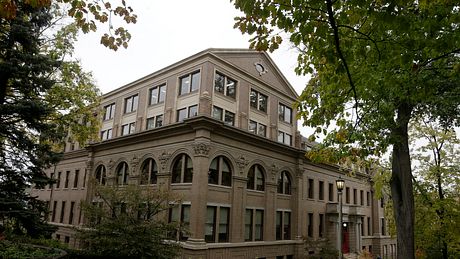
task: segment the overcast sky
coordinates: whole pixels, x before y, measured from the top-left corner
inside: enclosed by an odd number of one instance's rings
[[[138,22],[134,25],[121,24],[131,32],[132,36],[128,49],[121,49],[115,52],[99,44],[100,33],[107,31],[107,24],[99,25],[99,32],[81,36],[76,46],[76,57],[80,59],[85,69],[93,72],[94,77],[102,92],[106,93],[178,61],[208,48],[249,48],[248,35],[242,35],[238,29],[233,29],[234,17],[240,14],[228,0],[170,0],[164,1],[128,0],[138,17]],[[296,65],[297,54],[288,44],[284,44],[281,49],[269,54],[299,94],[309,79],[303,77],[297,77],[293,71]]]

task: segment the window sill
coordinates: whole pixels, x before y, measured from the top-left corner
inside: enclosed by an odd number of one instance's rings
[[[182,94],[180,94],[179,93],[178,98],[184,98],[190,96],[197,95],[199,93],[199,89],[197,90],[195,90],[195,91]]]
[[[227,100],[231,102],[236,102],[236,94],[235,92],[235,97],[233,97],[226,95],[225,94],[215,90],[214,88],[214,91],[215,95]]]
[[[163,101],[160,102],[152,104],[150,104],[149,103],[148,108],[160,107],[158,106],[164,105],[165,102]]]
[[[268,116],[267,112],[263,111],[260,110],[252,106],[250,106],[250,111],[252,111],[259,114],[263,116]]]

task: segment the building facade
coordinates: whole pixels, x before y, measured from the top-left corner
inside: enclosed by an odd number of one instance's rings
[[[396,242],[388,234],[382,201],[375,199],[369,175],[357,172],[352,178],[333,165],[315,164],[305,158],[305,150],[310,146],[297,131],[296,111],[291,107],[298,95],[266,53],[239,49],[208,49],[104,95],[101,106],[103,111],[100,141],[81,149],[77,143],[67,143],[63,161],[47,173],[58,182],[48,188],[32,192],[49,203],[51,211],[49,221],[60,227],[54,237],[72,245],[77,241],[73,239],[71,227],[81,225],[85,220],[80,209],[80,201],[92,199],[89,184],[91,178],[102,184],[123,186],[129,184],[144,185],[152,189],[166,188],[182,197],[180,204],[170,211],[168,218],[177,220],[189,226],[189,235],[180,237],[183,258],[302,258],[305,254],[318,252],[313,249],[305,251],[304,238],[329,239],[335,247],[340,247],[344,253],[358,253],[363,249],[384,257],[396,257]],[[343,226],[338,225],[338,196],[335,182],[340,175],[345,181],[346,187],[343,191]],[[339,245],[337,235],[340,226],[343,231],[343,242]]]

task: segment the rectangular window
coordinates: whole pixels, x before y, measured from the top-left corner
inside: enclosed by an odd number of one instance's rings
[[[283,239],[286,240],[290,240],[291,238],[291,213],[285,211],[283,217],[284,226],[283,227]]]
[[[216,222],[216,215],[217,207],[213,206],[208,206],[207,208],[205,222],[205,241],[207,242],[211,242],[211,243],[215,242]]]
[[[346,194],[345,192],[346,199],[346,203],[350,203],[350,188],[348,187],[346,187]]]
[[[353,188],[353,204],[357,205],[356,204],[358,203],[357,198],[357,189]]]
[[[263,231],[264,215],[264,211],[262,210],[256,210],[255,219],[255,227],[254,225],[255,231],[255,235],[254,240],[257,241],[262,241],[263,239]]]
[[[50,179],[54,180],[54,173],[51,173],[50,175]],[[49,186],[50,190],[53,186],[53,183],[50,183]]]
[[[70,242],[70,237],[69,236],[65,236],[64,238],[64,242],[65,244],[69,244]]]
[[[79,175],[80,170],[75,170],[74,180],[73,187],[73,188],[77,188],[78,187]]]
[[[109,129],[101,131],[101,140],[107,140],[112,138],[112,129]]]
[[[234,126],[235,116],[235,114],[229,111],[225,111],[224,122],[225,124],[230,126]]]
[[[192,92],[196,92],[199,88],[200,84],[200,72],[198,71],[193,73],[192,73],[182,77],[179,79],[180,81],[179,95],[182,95],[187,94]]]
[[[72,201],[70,205],[69,221],[68,222],[69,224],[73,224],[74,212],[75,206],[75,202]]]
[[[66,171],[66,176],[64,184],[64,188],[68,188],[69,186],[70,172],[71,171]]]
[[[370,201],[371,201],[370,197],[370,193],[368,190],[366,193],[366,202],[367,204],[365,205],[370,206]]]
[[[123,136],[131,134],[135,132],[135,122],[131,122],[133,123],[130,123],[122,125],[122,133],[121,135]]]
[[[292,122],[292,109],[285,105],[280,103],[279,106],[279,121],[285,122],[291,124]]]
[[[219,229],[218,242],[228,242],[229,240],[229,224],[230,212],[230,208],[226,207],[220,207],[219,220]]]
[[[292,143],[292,135],[289,134],[281,131],[278,131],[278,142],[283,143],[287,145],[291,145]]]
[[[58,222],[63,223],[64,221],[65,212],[65,208],[66,202],[64,201],[62,201],[61,206],[60,221]]]
[[[252,241],[253,239],[253,210],[251,209],[246,209],[245,214],[245,241]]]
[[[276,240],[282,240],[282,213],[281,211],[277,211],[276,214]]]
[[[178,232],[169,233],[171,234],[171,238],[177,239],[182,241],[186,241],[188,237],[187,232],[188,234],[190,223],[190,205],[178,205],[169,209],[169,213],[168,220],[169,223],[173,222],[180,223],[181,229],[180,228]]]
[[[320,238],[324,237],[324,214],[319,214],[319,236]]]
[[[386,235],[386,228],[385,223],[386,223],[384,218],[381,218],[381,233],[382,235]]]
[[[125,105],[124,112],[125,114],[128,113],[136,111],[138,106],[138,96],[137,94],[124,99],[124,104]]]
[[[215,106],[213,106],[213,118],[217,119],[218,120],[222,120],[223,116],[223,109],[219,107]]]
[[[360,205],[363,206],[364,204],[364,191],[362,190],[360,190]]]
[[[53,204],[53,208],[51,220],[52,222],[56,222],[55,221],[57,206],[57,201],[54,201]]]
[[[367,232],[369,233],[367,233],[369,237],[371,234],[371,229],[372,231],[371,225],[371,221],[370,217],[367,217]]]
[[[60,188],[61,178],[62,173],[60,172],[58,172],[58,175],[56,184],[56,188]]]
[[[362,223],[360,229],[361,227],[361,236],[364,236],[365,234],[364,228],[365,220],[364,222],[364,217],[361,217],[361,221]]]
[[[252,120],[250,120],[249,123],[249,132],[259,135],[263,137],[266,137],[266,126],[262,124]]]
[[[319,198],[317,199],[321,200],[324,200],[324,183],[323,181],[319,181]]]
[[[277,211],[276,214],[276,240],[290,240],[291,238],[291,212],[285,211]]]
[[[385,202],[383,196],[380,200],[380,207],[383,208],[384,208],[384,206]]]
[[[197,116],[198,112],[198,106],[196,105],[192,105],[194,106],[190,106],[189,109],[188,114],[188,118],[194,117]]]
[[[115,103],[114,103],[104,106],[104,113],[103,120],[108,120],[113,119],[115,111]]]
[[[312,179],[308,179],[308,198],[313,199],[314,197],[314,180]]]
[[[184,108],[177,111],[177,120],[178,122],[182,122],[186,117],[187,119],[187,108]]]
[[[308,237],[313,237],[313,213],[308,213],[308,220],[307,233]]]
[[[164,84],[159,86],[151,88],[149,91],[149,105],[152,105],[164,102],[165,98],[166,90],[166,85]]]
[[[236,81],[229,78],[217,72],[216,72],[215,76],[215,80],[214,87],[215,91],[230,97],[235,98],[236,94]]]
[[[334,200],[333,196],[334,198],[334,185],[331,183],[329,183],[328,188],[328,200],[332,202]]]
[[[252,89],[251,88],[250,97],[250,106],[257,109],[258,110],[263,112],[267,112],[267,102],[268,98],[266,95],[259,93],[259,92]]]
[[[160,127],[163,125],[163,115],[157,115],[159,116],[154,116],[147,119],[146,124],[146,130],[155,128]]]

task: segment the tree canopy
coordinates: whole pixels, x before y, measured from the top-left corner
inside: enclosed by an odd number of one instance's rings
[[[85,246],[85,250],[93,256],[116,258],[174,258],[178,254],[179,245],[173,241],[167,241],[172,233],[180,230],[180,224],[173,222],[167,222],[167,211],[178,203],[175,197],[169,192],[133,185],[122,188],[96,185],[95,195],[91,202],[84,203],[82,207],[85,215],[85,228],[79,229],[77,236]]]
[[[16,16],[11,19],[0,18],[0,173],[0,216],[3,222],[17,232],[26,234],[33,237],[50,234],[45,218],[47,209],[44,203],[31,196],[28,191],[31,186],[42,188],[52,180],[43,171],[59,161],[66,138],[70,136],[83,145],[96,134],[97,119],[93,115],[95,107],[98,107],[98,90],[92,82],[91,74],[83,72],[78,62],[69,59],[77,31],[73,25],[56,28],[57,34],[45,34],[45,30],[53,27],[54,19],[58,19],[59,9],[51,7],[34,8],[22,2],[17,2]]]
[[[398,258],[414,258],[414,208],[411,165],[409,150],[408,123],[415,118],[426,118],[433,121],[438,121],[443,125],[458,125],[460,120],[460,30],[459,4],[449,0],[427,1],[387,1],[359,0],[355,1],[261,0],[234,0],[235,7],[244,12],[245,16],[237,17],[235,26],[245,33],[253,35],[250,46],[260,50],[276,50],[286,34],[290,43],[299,50],[297,73],[302,74],[312,73],[312,78],[301,95],[297,107],[306,125],[317,129],[312,139],[321,133],[326,135],[323,145],[309,154],[310,159],[338,162],[350,157],[370,157],[377,158],[391,148],[392,154],[392,166],[391,189],[398,235]]]
[[[30,8],[43,8],[49,7],[54,4],[60,4],[67,9],[67,13],[70,17],[74,18],[76,26],[84,33],[92,32],[96,32],[98,23],[101,24],[108,23],[108,27],[107,32],[102,35],[100,43],[109,48],[116,51],[120,47],[127,48],[131,35],[127,29],[122,26],[114,26],[121,19],[124,23],[128,24],[137,22],[137,16],[131,7],[126,4],[125,0],[123,0],[117,5],[112,5],[110,1],[106,1],[98,0],[94,1],[84,0],[0,0],[0,18],[8,20],[15,19],[20,11],[21,6],[27,6]]]

